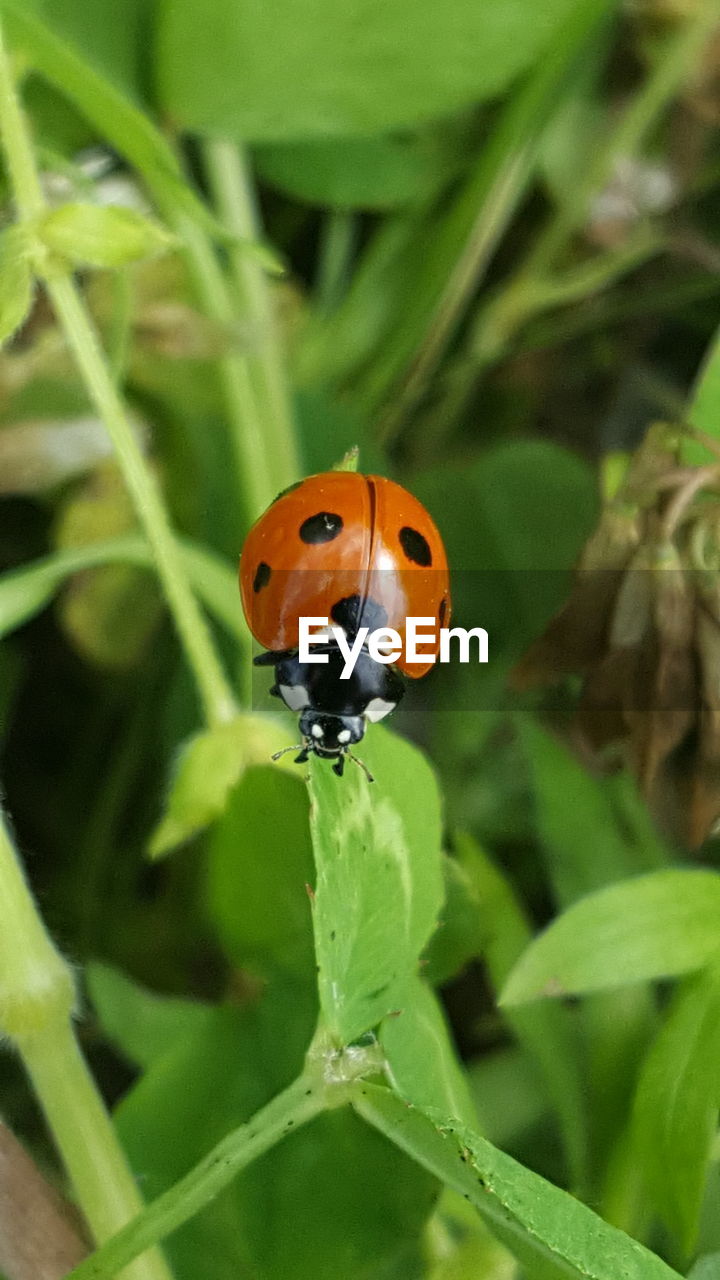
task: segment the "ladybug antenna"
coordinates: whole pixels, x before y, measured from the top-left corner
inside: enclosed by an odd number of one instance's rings
[[[286,747],[274,753],[270,757],[272,761],[276,761],[288,752],[296,751],[300,751],[304,749],[304,742]]]
[[[359,767],[360,767],[367,777],[369,783],[373,783],[375,780],[373,776],[363,761],[348,751],[347,754],[348,758]]]

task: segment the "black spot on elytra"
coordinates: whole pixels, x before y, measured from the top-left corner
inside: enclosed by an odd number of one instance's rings
[[[441,602],[438,615],[440,626],[444,626],[446,617],[447,616],[448,600],[446,596]]]
[[[426,568],[432,564],[432,556],[429,544],[423,535],[418,531],[409,526],[404,526],[399,532],[399,541],[406,556],[410,561]]]
[[[270,580],[272,572],[271,567],[265,562],[260,562],[256,570],[253,582],[253,591],[258,594],[263,588],[267,586]]]
[[[272,505],[288,494],[299,488],[304,483],[304,479],[291,484],[277,494],[273,501]]]
[[[327,543],[335,539],[343,529],[343,521],[340,515],[333,513],[321,511],[306,519],[300,526],[299,533],[301,540],[305,543],[310,545]]]
[[[361,626],[367,626],[371,631],[387,626],[387,613],[383,606],[369,598],[364,599],[357,593],[342,599],[334,604],[331,609],[331,618],[334,623],[342,627],[350,638],[354,637]]]

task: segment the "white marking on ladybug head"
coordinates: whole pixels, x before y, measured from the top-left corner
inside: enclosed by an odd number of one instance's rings
[[[301,710],[308,706],[310,702],[309,696],[307,691],[302,685],[290,686],[280,684],[279,691],[283,701],[290,710],[296,712]]]
[[[311,732],[312,736],[316,739],[321,739],[324,735],[324,731],[321,725],[317,722],[312,724],[311,728]]]
[[[384,718],[394,710],[397,704],[393,702],[376,697],[369,702],[362,713],[365,719],[372,723],[377,722]]]
[[[344,744],[350,741],[351,737],[351,731],[347,729],[343,729],[337,733],[337,742]]]

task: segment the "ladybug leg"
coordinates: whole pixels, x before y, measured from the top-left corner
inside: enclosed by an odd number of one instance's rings
[[[258,666],[273,666],[283,659],[289,656],[294,651],[290,650],[283,651],[269,651],[261,653],[254,657],[253,661],[253,665]]]
[[[345,760],[344,755],[340,755],[332,767],[333,771],[338,777],[342,777],[344,772]]]
[[[275,684],[268,691],[271,696],[280,697],[282,696],[279,688],[277,684]]]
[[[308,749],[304,746],[297,757],[296,757],[294,762],[298,764],[303,764],[307,762],[308,758]]]

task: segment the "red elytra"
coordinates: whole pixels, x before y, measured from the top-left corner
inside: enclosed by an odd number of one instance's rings
[[[400,634],[404,652],[393,664],[409,677],[418,678],[430,671],[439,648],[439,628],[449,624],[451,610],[447,559],[440,534],[424,506],[403,487],[383,477],[341,471],[313,475],[282,493],[250,529],[241,554],[240,583],[243,606],[251,633],[265,649],[276,652],[296,649],[299,642],[299,617],[327,617],[331,623],[367,626],[391,628]],[[405,658],[406,619],[412,616],[436,619],[434,646],[423,642],[423,661],[408,663]]]

